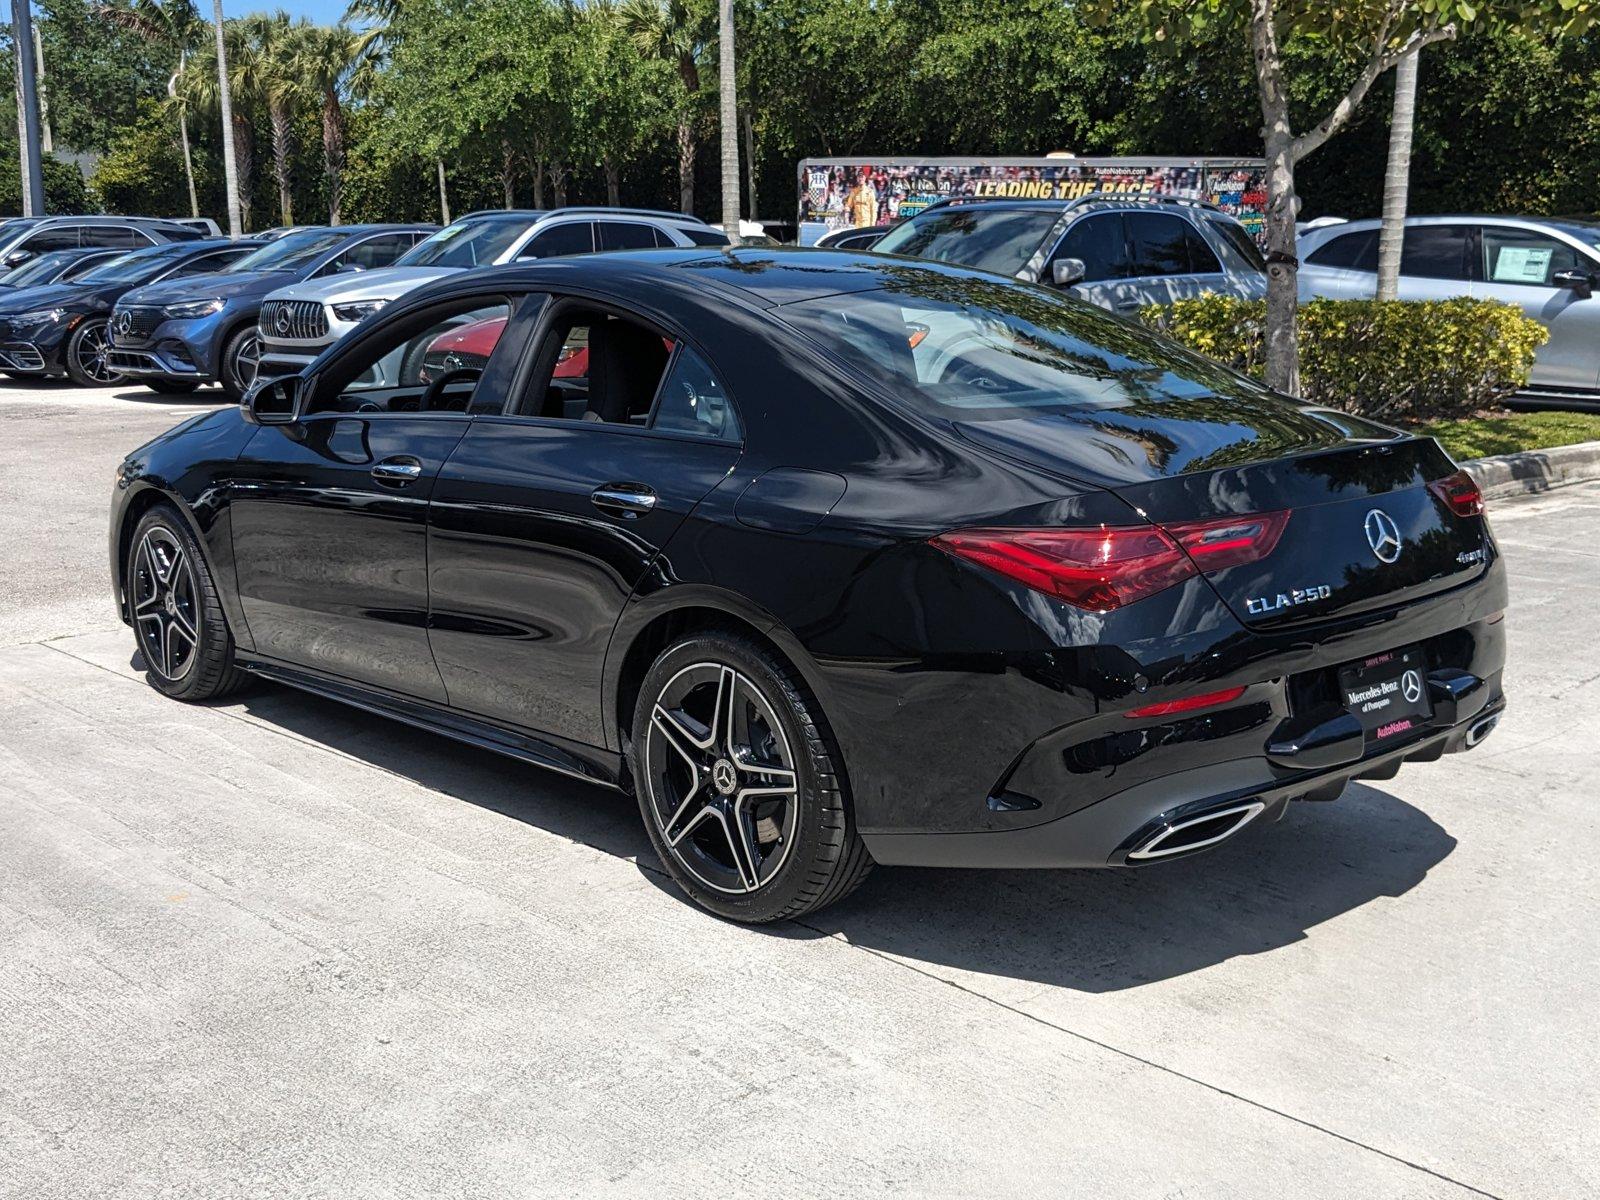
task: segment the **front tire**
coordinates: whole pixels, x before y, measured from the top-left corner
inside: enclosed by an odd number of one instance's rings
[[[259,340],[257,332],[253,325],[238,331],[231,335],[224,347],[219,370],[219,383],[232,401],[239,401],[255,378],[259,364]]]
[[[111,368],[107,356],[109,349],[108,322],[103,319],[91,319],[82,323],[70,336],[64,355],[65,369],[72,382],[80,386],[91,387],[111,386],[121,382],[123,376]]]
[[[656,852],[672,877],[696,903],[718,916],[745,923],[762,923],[804,916],[844,897],[863,881],[873,865],[849,811],[838,753],[816,700],[793,672],[752,640],[719,631],[690,636],[662,652],[645,676],[634,712],[631,766],[641,812]]]
[[[210,570],[192,533],[176,510],[163,503],[151,509],[138,523],[131,540],[126,570],[125,591],[138,647],[145,661],[147,682],[163,694],[185,701],[213,700],[237,689],[247,677],[234,662],[234,645]]]

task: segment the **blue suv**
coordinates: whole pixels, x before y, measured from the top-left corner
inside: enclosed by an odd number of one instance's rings
[[[220,272],[136,289],[121,297],[110,318],[109,366],[118,373],[161,390],[177,383],[219,382],[230,397],[238,400],[253,379],[260,352],[256,326],[263,298],[270,292],[311,278],[387,266],[438,227],[429,225],[362,225],[302,230],[268,242]]]

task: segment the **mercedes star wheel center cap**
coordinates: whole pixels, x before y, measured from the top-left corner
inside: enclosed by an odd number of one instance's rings
[[[732,794],[736,790],[737,782],[737,772],[731,760],[724,758],[716,761],[712,768],[712,781],[717,790],[724,795]]]

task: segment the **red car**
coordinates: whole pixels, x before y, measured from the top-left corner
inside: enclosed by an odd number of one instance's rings
[[[424,356],[421,369],[421,380],[426,383],[446,371],[468,368],[483,369],[504,330],[508,317],[494,316],[454,328],[438,336],[429,346]],[[554,372],[555,378],[584,378],[588,372],[588,352],[586,346],[565,346]]]

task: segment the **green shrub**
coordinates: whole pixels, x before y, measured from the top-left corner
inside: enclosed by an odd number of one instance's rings
[[[1548,339],[1548,330],[1513,306],[1495,301],[1461,298],[1441,301],[1316,300],[1300,305],[1297,322],[1301,367],[1301,395],[1311,402],[1391,422],[1413,422],[1469,416],[1494,405],[1526,384],[1536,349]],[[1263,371],[1265,302],[1209,295],[1141,310],[1141,320],[1186,345],[1258,378]]]

